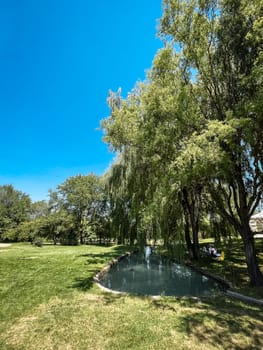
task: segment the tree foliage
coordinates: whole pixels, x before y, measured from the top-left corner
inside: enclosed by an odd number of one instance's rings
[[[78,236],[81,244],[84,243],[85,238],[87,238],[90,234],[91,226],[94,226],[95,216],[96,218],[98,213],[100,204],[103,198],[103,191],[99,177],[93,174],[86,175],[76,175],[78,176],[68,178],[64,183],[58,186],[58,193],[62,203],[64,209],[68,212],[74,217],[76,224],[76,228],[78,232]]]
[[[111,93],[108,100],[111,113],[102,123],[106,141],[120,154],[118,163],[114,164],[109,178],[110,192],[114,202],[113,213],[117,213],[117,229],[124,223],[127,231],[135,224],[137,240],[145,240],[148,233],[142,231],[143,226],[149,227],[151,221],[158,228],[159,236],[165,240],[169,237],[171,232],[175,232],[174,241],[183,226],[185,241],[191,257],[198,258],[200,222],[206,215],[211,218],[219,215],[241,235],[251,284],[263,285],[263,278],[258,266],[252,233],[249,226],[249,220],[262,197],[263,184],[262,165],[262,77],[263,39],[262,22],[263,6],[261,1],[225,0],[219,2],[208,0],[164,0],[159,34],[166,46],[157,53],[146,81],[138,84],[125,100],[121,96],[121,91]]]
[[[12,185],[4,185],[0,187],[0,239],[2,239],[8,229],[15,228],[20,224],[30,219],[31,202],[30,197],[24,193],[15,189]]]

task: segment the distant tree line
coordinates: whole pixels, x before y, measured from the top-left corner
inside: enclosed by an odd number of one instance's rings
[[[109,241],[111,237],[109,227],[109,208],[104,189],[103,181],[97,176],[93,174],[87,175],[80,175],[68,178],[64,183],[57,187],[57,191],[49,191],[49,201],[40,201],[32,203],[29,196],[21,192],[14,189],[12,185],[0,186],[0,239],[11,241],[27,241],[33,243],[40,244],[41,240],[47,240],[51,241],[55,244],[75,245],[80,243],[97,242],[101,244]]]

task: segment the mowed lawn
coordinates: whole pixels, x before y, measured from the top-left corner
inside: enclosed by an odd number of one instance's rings
[[[108,247],[86,246],[69,247],[46,245],[40,248],[25,244],[13,244],[9,247],[0,249],[0,350],[45,350],[54,349],[58,350],[149,349],[183,349],[263,349],[263,310],[258,306],[248,305],[236,300],[229,299],[224,296],[215,298],[199,300],[187,298],[180,299],[163,297],[157,300],[146,297],[115,295],[103,292],[93,282],[93,275],[109,261],[125,252],[127,248],[119,246]]]

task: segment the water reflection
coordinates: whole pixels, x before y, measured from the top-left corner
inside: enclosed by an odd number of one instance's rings
[[[214,280],[200,274],[184,265],[180,265],[169,260],[152,253],[150,247],[146,247],[143,254],[135,254],[129,257],[123,259],[111,268],[101,281],[102,285],[108,288],[119,291],[139,294],[152,295],[157,295],[194,296],[211,295],[219,290],[219,285]]]
[[[151,248],[148,246],[146,246],[145,249],[145,258],[148,271],[150,268],[150,262]]]

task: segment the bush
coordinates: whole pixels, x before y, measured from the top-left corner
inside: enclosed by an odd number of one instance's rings
[[[42,247],[43,245],[43,241],[41,237],[36,237],[33,241],[33,245],[37,246],[38,247]]]

